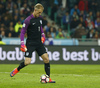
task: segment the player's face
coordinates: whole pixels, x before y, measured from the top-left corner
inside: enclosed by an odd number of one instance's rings
[[[35,11],[35,16],[38,17],[42,14],[43,10],[42,9],[38,9],[36,10]]]

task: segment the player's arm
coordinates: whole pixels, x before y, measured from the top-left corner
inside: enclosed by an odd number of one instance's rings
[[[41,27],[41,33],[42,37],[41,40],[43,44],[45,41],[45,36],[42,26]]]
[[[27,49],[24,43],[24,36],[29,24],[28,20],[26,19],[23,24],[23,25],[20,36],[21,44],[21,48],[20,48],[22,52],[26,52],[27,50]]]

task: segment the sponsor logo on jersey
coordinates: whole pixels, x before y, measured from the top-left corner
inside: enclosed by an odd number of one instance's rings
[[[31,24],[35,25],[35,23],[33,23]]]

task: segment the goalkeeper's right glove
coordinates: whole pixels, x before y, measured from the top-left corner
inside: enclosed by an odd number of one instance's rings
[[[26,52],[27,51],[27,47],[24,45],[24,41],[21,41],[21,48],[19,49],[23,52]]]

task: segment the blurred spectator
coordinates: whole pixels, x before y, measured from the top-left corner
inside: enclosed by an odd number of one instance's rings
[[[62,5],[58,10],[57,13],[57,22],[60,26],[61,24],[61,20],[64,15],[66,11],[64,7],[63,9]]]
[[[84,11],[88,12],[88,0],[80,0],[78,6],[80,11]]]
[[[13,27],[9,27],[9,30],[7,30],[7,37],[16,37],[15,32]]]
[[[82,38],[82,36],[87,34],[87,32],[84,26],[82,26],[81,22],[75,29],[74,38]]]
[[[22,5],[27,4],[27,6],[29,6],[29,2],[28,1],[30,0],[22,0],[21,3],[22,1],[21,6],[24,6]]]
[[[19,18],[19,13],[17,9],[16,9],[14,13],[14,15],[18,16]]]
[[[56,38],[59,39],[64,39],[64,35],[62,31],[62,27],[61,29],[60,27],[56,33]]]
[[[0,37],[5,38],[6,37],[5,32],[6,31],[1,31]]]
[[[97,0],[97,11],[100,11],[100,0]]]
[[[11,1],[13,0],[7,0],[6,3],[6,5],[9,5],[9,7],[12,11],[14,3],[13,1],[15,0]]]
[[[91,10],[88,15],[87,13],[87,16],[89,16],[91,20],[91,21],[95,21],[94,20],[93,12]]]
[[[47,19],[46,16],[43,16],[43,20],[42,25],[43,27],[47,25],[48,21],[47,23]]]
[[[13,18],[13,22],[15,26],[16,24],[17,23],[19,19],[17,15],[16,14]]]
[[[97,18],[95,21],[95,27],[100,33],[100,18]]]
[[[23,24],[25,19],[22,15],[20,18],[21,25],[22,24]]]
[[[18,9],[19,11],[21,7],[21,0],[17,0],[17,4],[16,2]]]
[[[82,16],[80,16],[79,21],[80,24],[81,22],[82,26],[86,27],[85,21],[84,21]]]
[[[7,3],[6,6],[6,11],[8,11],[10,13],[14,12],[12,10],[11,4]]]
[[[71,31],[74,32],[76,27],[77,27],[79,23],[77,19],[76,20],[76,16],[71,22],[70,27],[71,27]]]
[[[9,21],[12,20],[12,14],[8,12],[10,11],[6,10],[5,14],[1,15],[4,17],[6,16]]]
[[[33,3],[30,7],[30,11],[32,11],[32,13],[34,9],[34,5]]]
[[[95,19],[100,18],[100,12],[99,10],[96,14]]]
[[[0,37],[0,45],[6,45],[6,43],[2,41],[2,37]]]
[[[62,17],[63,25],[66,27],[64,28],[68,28],[68,24],[70,23],[70,16],[68,12],[66,12],[66,14]]]
[[[6,4],[5,1],[6,0],[0,0],[0,4],[2,4],[5,8],[6,5],[4,4]]]
[[[56,35],[52,26],[50,29],[50,34],[52,38],[55,38]]]
[[[4,14],[3,13],[3,7],[1,3],[0,5],[0,15]]]
[[[94,29],[90,29],[92,30],[89,30],[87,34],[87,38],[93,38],[94,36]]]
[[[22,15],[25,19],[26,17],[26,16],[23,12],[23,10],[20,10],[19,15],[19,17],[22,17]]]
[[[86,23],[86,28],[87,26],[90,27],[91,24],[92,26],[91,27],[95,28],[94,27],[94,23],[91,19],[90,16],[87,16],[85,23]]]
[[[21,27],[23,26],[20,21],[18,21],[15,26],[15,31],[16,33],[19,32],[19,28],[23,28]]]
[[[52,22],[53,31],[56,32],[57,31],[56,27],[55,22]]]
[[[75,5],[74,8],[71,9],[70,13],[71,17],[75,11],[76,11],[79,16],[80,12],[77,5]]]
[[[9,24],[9,27],[14,27],[14,24],[12,20]]]
[[[92,22],[89,22],[87,26],[88,31],[89,30],[94,29],[94,24],[93,26]]]
[[[91,0],[90,3],[90,11],[91,9],[93,13],[96,13],[97,9],[97,0]]]
[[[30,10],[27,4],[28,3],[24,3],[22,8],[20,9],[22,10],[24,15],[28,16],[30,14]]]
[[[49,32],[47,32],[47,38],[52,38],[51,33]]]
[[[64,31],[65,38],[69,39],[70,38],[72,37],[70,35],[67,30],[65,33]]]
[[[4,22],[3,21],[1,15],[0,16],[0,24]]]
[[[50,28],[50,26],[51,26],[49,22],[48,21],[47,25],[44,26],[46,32],[49,32]]]
[[[67,0],[68,5],[67,3],[69,10],[73,8],[78,2],[78,0]]]
[[[56,37],[56,39],[64,39],[63,33],[61,32],[60,31]]]
[[[9,22],[11,21],[9,21],[7,16],[5,16],[3,20],[4,25],[7,27],[9,26]]]
[[[84,22],[86,18],[85,12],[84,14],[84,11],[80,11],[80,12],[79,16],[83,18]]]
[[[98,39],[99,37],[99,32],[97,31],[95,31],[93,38]]]
[[[72,16],[71,15],[71,19],[72,21],[75,17],[78,21],[79,19],[79,17],[76,11],[75,10]]]
[[[13,16],[16,9],[17,11],[18,9],[17,4],[14,4],[13,7]]]
[[[1,27],[6,28],[4,24],[5,23],[1,23]]]
[[[12,37],[12,33],[8,33],[8,38],[11,38]]]

